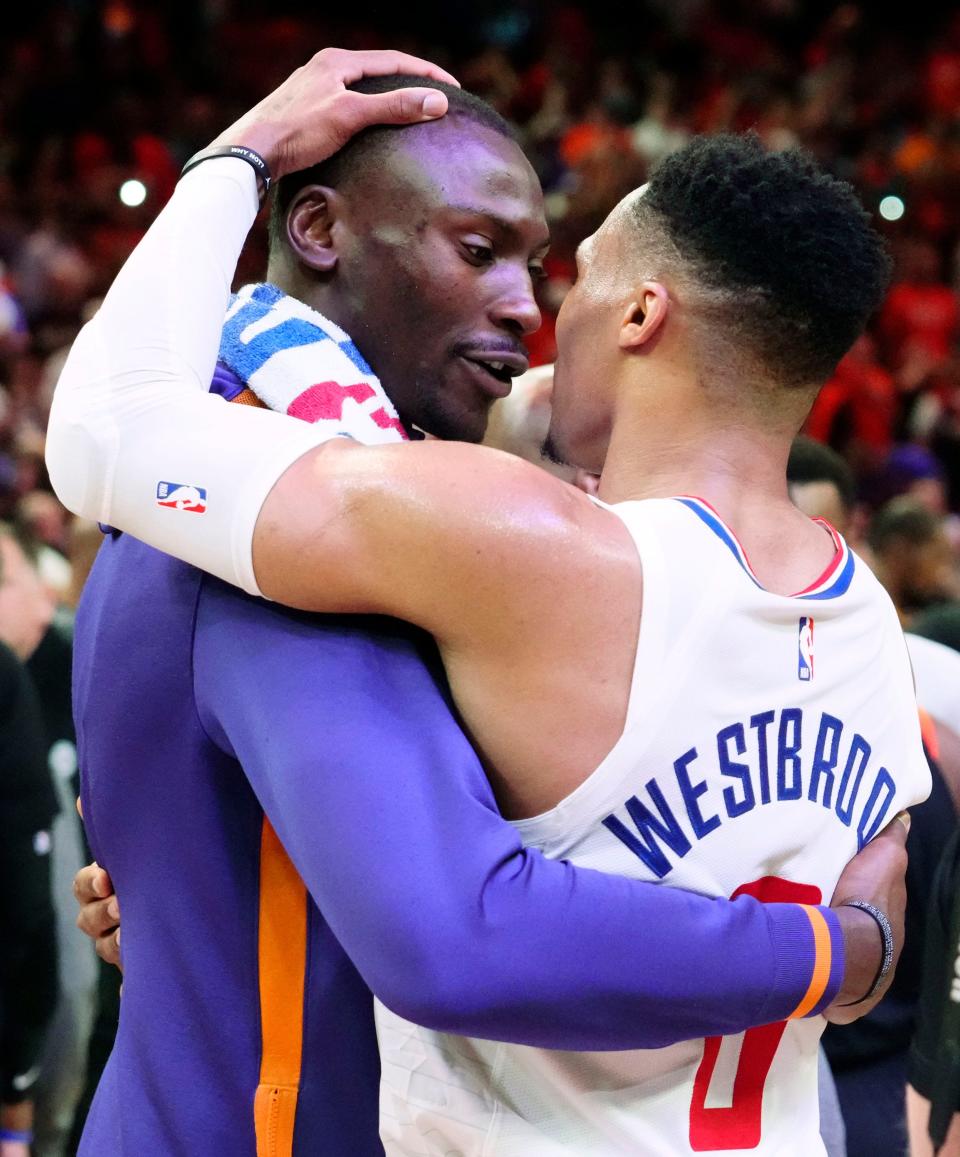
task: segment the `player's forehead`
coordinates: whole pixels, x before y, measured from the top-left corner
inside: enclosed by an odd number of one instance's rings
[[[610,212],[598,229],[582,241],[575,252],[580,272],[585,272],[592,267],[596,270],[612,263],[621,266],[629,250],[627,247],[633,233],[635,208],[637,201],[644,193],[648,186],[644,185],[626,195]]]
[[[493,128],[467,120],[452,118],[448,121],[417,127],[418,132],[401,134],[390,158],[391,176],[403,189],[410,206],[432,214],[473,208],[521,231],[532,242],[546,244],[548,240],[542,190],[535,172],[518,144]]]

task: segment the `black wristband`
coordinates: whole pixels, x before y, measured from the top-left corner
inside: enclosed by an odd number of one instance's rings
[[[195,154],[187,160],[180,173],[181,177],[201,163],[207,160],[222,157],[234,157],[246,161],[254,170],[257,177],[259,200],[262,205],[272,183],[272,179],[269,167],[264,158],[250,148],[238,145],[227,145],[207,148]]]
[[[841,906],[848,906],[857,908],[869,914],[876,923],[880,931],[882,939],[882,958],[880,967],[870,988],[864,996],[852,1002],[842,1007],[851,1007],[864,1002],[872,998],[888,975],[892,965],[894,953],[894,938],[892,928],[888,919],[884,912],[872,904],[864,900],[853,899],[844,901]]]

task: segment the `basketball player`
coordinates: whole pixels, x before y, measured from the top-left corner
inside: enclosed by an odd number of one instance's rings
[[[170,506],[153,483],[147,517],[139,516],[141,482],[172,462],[190,493],[217,495],[218,513],[173,549],[253,589],[309,609],[388,612],[429,628],[440,644],[460,710],[479,744],[499,797],[526,840],[554,856],[707,892],[816,904],[833,889],[843,864],[901,807],[923,795],[926,779],[902,639],[888,600],[835,534],[804,519],[786,500],[784,469],[789,442],[813,395],[863,324],[882,289],[886,261],[849,193],[796,157],[766,157],[753,141],[698,144],[664,167],[646,195],[623,203],[582,253],[583,278],[563,309],[552,437],[554,448],[588,471],[604,470],[600,504],[526,464],[477,448],[430,444],[365,448],[341,442],[310,451],[317,434],[259,411],[235,409],[226,427],[236,446],[218,447],[213,408],[193,405],[193,371],[215,357],[218,330],[207,295],[229,268],[252,217],[254,179],[240,159],[202,164],[189,185],[209,209],[207,244],[188,278],[175,259],[198,241],[175,212],[126,269],[119,313],[129,322],[154,299],[158,312],[137,331],[110,325],[111,308],[74,352],[51,428],[50,466],[68,506],[95,510],[165,548],[186,519],[215,512],[192,501],[179,510],[175,534],[154,531]],[[389,1152],[604,1153],[816,1149],[816,1021],[777,1022],[738,1041],[703,1040],[653,1052],[584,1056],[445,1038],[382,1011],[383,1132]],[[292,106],[288,86],[234,127],[234,145],[261,150],[280,171],[318,158],[314,109]],[[489,393],[516,357],[502,345],[463,351],[458,381]],[[505,229],[474,225],[464,259],[504,275]],[[157,391],[146,349],[154,332],[185,343],[169,350],[172,373]],[[844,290],[823,310],[803,261],[825,262],[824,248],[835,265],[822,276]],[[312,232],[315,260],[336,258],[332,215],[317,215]],[[150,447],[135,432],[143,420],[178,432],[178,444]],[[111,397],[120,380],[100,377],[104,345],[121,370],[130,405]],[[297,722],[281,703],[251,726],[287,730]],[[253,483],[227,491],[228,469],[257,462]],[[811,925],[826,948],[832,931],[821,909],[810,908]],[[731,531],[704,499],[713,499],[745,539],[755,570]],[[96,414],[86,396],[105,384],[108,408]],[[108,413],[120,440],[98,437]],[[775,242],[788,274],[769,260]],[[668,498],[695,488],[704,498]],[[235,623],[222,623],[225,647]]]

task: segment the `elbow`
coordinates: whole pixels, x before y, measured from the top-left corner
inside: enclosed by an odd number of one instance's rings
[[[47,432],[45,450],[45,461],[52,488],[61,504],[76,515],[94,520],[102,520],[102,501],[106,480],[104,470],[106,455],[87,425],[54,404]]]
[[[52,487],[59,501],[74,514],[95,520],[102,520],[102,507],[112,440],[112,427],[96,404],[103,390],[93,387],[83,367],[92,360],[92,350],[96,337],[92,322],[86,325],[76,340],[57,384],[46,433],[45,460]]]
[[[448,934],[442,926],[434,925],[427,930],[406,928],[387,938],[381,936],[380,945],[389,942],[395,950],[378,956],[376,975],[365,977],[382,1004],[400,1017],[436,1031],[467,1033],[475,1022],[478,997],[486,987],[497,988],[489,980],[486,957],[479,949],[479,939],[470,946],[466,933],[454,930]]]
[[[375,992],[380,1001],[397,1016],[431,1030],[466,1035],[470,1034],[477,1022],[476,1012],[472,1009],[470,988],[463,984],[455,969],[441,968],[434,966],[396,975],[376,987]]]

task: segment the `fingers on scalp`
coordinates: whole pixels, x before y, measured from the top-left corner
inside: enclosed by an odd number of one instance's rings
[[[424,99],[430,95],[446,104],[446,98],[441,94],[428,89],[400,89],[384,95],[386,107],[389,111],[388,115],[399,122],[418,121],[424,116]]]
[[[341,49],[327,48],[317,54],[314,59],[323,58],[323,63],[342,70],[344,84],[349,84],[365,76],[401,74],[421,75],[459,87],[459,82],[449,73],[428,61],[405,53],[391,50],[350,52]]]

